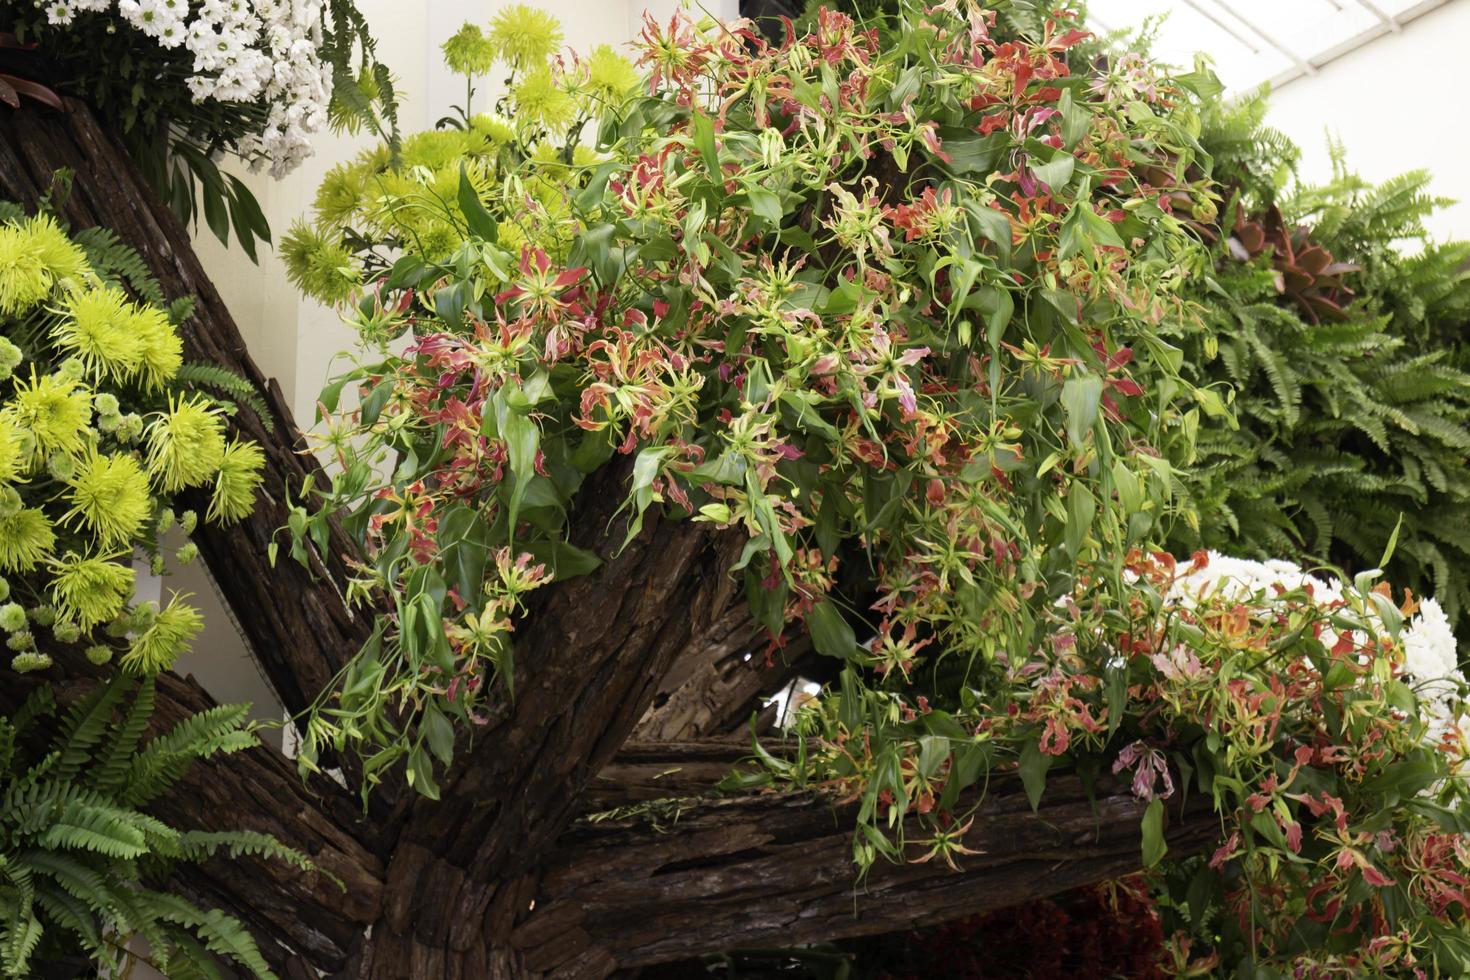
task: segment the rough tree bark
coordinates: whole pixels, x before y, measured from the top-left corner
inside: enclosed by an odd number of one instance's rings
[[[379,819],[365,820],[348,793],[327,782],[302,783],[280,753],[262,748],[198,765],[155,809],[180,825],[262,829],[305,851],[345,884],[250,863],[181,872],[180,887],[240,917],[255,931],[270,962],[287,977],[395,978],[591,976],[742,944],[839,938],[950,918],[1101,880],[1137,866],[1139,806],[1126,794],[1107,795],[1091,807],[1077,785],[1056,781],[1038,815],[1031,815],[1011,781],[1003,780],[981,807],[966,843],[985,852],[954,873],[937,862],[880,868],[855,894],[849,853],[852,813],[812,797],[697,798],[739,755],[730,742],[623,746],[642,719],[644,733],[685,738],[723,734],[747,716],[753,698],[791,668],[749,669],[741,648],[751,632],[727,571],[736,542],[687,523],[650,517],[641,535],[620,552],[621,527],[609,525],[621,469],[600,473],[575,517],[574,540],[605,558],[597,574],[549,587],[519,627],[516,700],[464,740],[439,802],[405,798]],[[314,471],[278,389],[263,378],[189,246],[187,233],[83,104],[70,100],[61,114],[32,105],[0,115],[0,197],[35,206],[62,167],[76,175],[60,211],[76,228],[104,224],[140,252],[171,297],[192,293],[199,304],[183,330],[187,357],[220,363],[251,379],[267,398],[275,432],[244,411],[239,426],[267,452],[265,492],[255,515],[230,530],[203,528],[195,538],[266,672],[288,708],[305,707],[367,635],[340,599],[341,564],[268,567],[265,548],[286,520],[286,498]],[[580,813],[663,796],[694,797],[670,806],[681,814],[666,827],[631,821],[577,822]],[[175,719],[212,703],[197,683],[169,675],[160,682],[160,720]],[[1169,832],[1177,849],[1196,848],[1215,833],[1215,819],[1191,807]],[[27,682],[0,667],[0,707],[12,702]],[[88,666],[73,655],[57,675],[88,680]],[[352,548],[338,535],[330,548],[338,563]]]

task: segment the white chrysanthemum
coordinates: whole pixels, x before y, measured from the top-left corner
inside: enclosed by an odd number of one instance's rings
[[[1429,680],[1458,676],[1456,642],[1448,618],[1436,600],[1426,598],[1421,604],[1418,613],[1403,631],[1402,637],[1405,653],[1405,670],[1418,680]]]
[[[1271,593],[1277,587],[1287,590],[1309,589],[1314,599],[1323,604],[1337,603],[1343,599],[1343,584],[1338,581],[1325,579],[1305,573],[1299,566],[1285,560],[1258,561],[1236,558],[1209,551],[1207,565],[1191,572],[1187,561],[1181,561],[1180,567],[1187,570],[1173,584],[1168,597],[1189,607],[1205,596],[1218,594],[1242,600],[1261,592]]]
[[[267,115],[260,131],[245,134],[230,148],[258,170],[268,166],[273,176],[282,177],[312,153],[312,138],[327,128],[332,85],[331,69],[320,57],[325,0],[52,0],[43,4],[50,24],[68,26],[80,11],[108,11],[164,48],[183,48],[193,56],[193,74],[183,80],[196,102],[266,103]]]

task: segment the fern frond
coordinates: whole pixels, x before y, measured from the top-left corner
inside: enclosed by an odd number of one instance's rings
[[[165,305],[165,299],[161,289],[146,263],[136,251],[122,242],[113,230],[100,226],[95,226],[74,233],[71,237],[84,251],[92,267],[103,280],[128,287],[146,304],[161,307]]]
[[[153,711],[156,686],[154,677],[148,676],[141,681],[137,694],[124,719],[95,765],[88,775],[93,786],[103,793],[111,793],[121,789],[130,769],[133,756]]]
[[[115,705],[122,696],[126,682],[119,676],[79,700],[67,712],[60,734],[61,753],[55,774],[57,778],[66,779],[74,776],[91,757],[92,750],[101,740],[110,725]]]
[[[254,385],[247,379],[221,366],[202,362],[187,362],[181,366],[173,383],[176,390],[191,390],[201,386],[212,388],[227,395],[233,401],[244,405],[253,412],[268,432],[274,432],[274,425],[268,405]]]

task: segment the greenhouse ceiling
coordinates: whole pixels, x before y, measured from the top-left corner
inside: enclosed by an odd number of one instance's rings
[[[1232,90],[1248,89],[1267,82],[1277,85],[1311,74],[1333,60],[1380,37],[1401,30],[1405,24],[1450,0],[1089,0],[1090,21],[1099,34],[1119,30],[1135,31],[1151,19],[1161,18],[1153,51],[1161,59],[1185,66],[1191,64],[1196,51],[1210,55],[1221,80]]]

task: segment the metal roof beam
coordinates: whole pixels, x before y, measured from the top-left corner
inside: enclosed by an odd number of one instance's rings
[[[1397,33],[1402,30],[1402,25],[1397,17],[1387,14],[1371,0],[1357,0],[1358,5],[1370,12],[1389,28],[1392,32]]]
[[[1301,72],[1310,75],[1315,75],[1318,69],[1308,61],[1284,45],[1269,33],[1237,11],[1223,0],[1214,0],[1215,4],[1228,15],[1233,18],[1271,47],[1292,61]]]
[[[1260,55],[1261,51],[1253,42],[1243,36],[1213,13],[1206,9],[1196,0],[1182,0],[1186,5],[1227,33],[1238,42],[1250,50],[1252,54]]]

